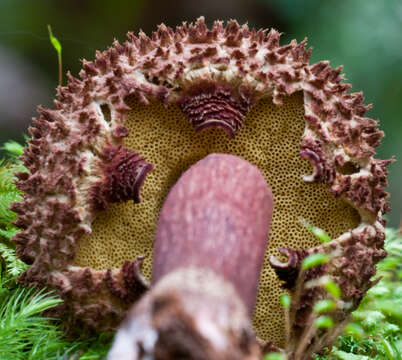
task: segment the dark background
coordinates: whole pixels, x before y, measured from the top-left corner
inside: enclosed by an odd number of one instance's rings
[[[96,49],[103,50],[116,38],[124,42],[126,31],[138,32],[141,28],[149,35],[161,21],[172,28],[184,21],[193,21],[202,14],[210,25],[215,19],[226,20],[233,18],[252,27],[275,28],[283,33],[282,45],[294,38],[300,41],[307,37],[309,46],[314,48],[311,61],[330,60],[333,67],[343,64],[347,80],[353,84],[353,91],[363,90],[367,103],[373,103],[374,107],[368,115],[381,121],[380,125],[386,134],[377,156],[385,159],[395,155],[397,162],[390,166],[390,185],[392,212],[388,217],[391,225],[398,227],[402,211],[402,194],[401,185],[402,123],[400,119],[402,110],[402,0],[198,0],[67,0],[63,1],[41,0],[0,0],[0,143],[10,139],[21,141],[37,105],[51,106],[58,80],[57,56],[48,39],[47,24],[51,24],[55,35],[61,42],[63,49],[63,69],[77,75],[81,67],[80,59],[92,60]]]

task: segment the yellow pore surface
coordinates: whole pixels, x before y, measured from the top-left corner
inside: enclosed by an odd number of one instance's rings
[[[280,256],[276,249],[280,247],[309,248],[319,243],[300,223],[301,218],[325,230],[334,238],[359,225],[358,212],[340,199],[335,199],[323,184],[308,184],[302,181],[302,174],[311,174],[312,168],[308,161],[299,157],[300,144],[305,125],[302,94],[296,94],[285,100],[283,106],[275,106],[269,98],[256,104],[245,119],[243,126],[232,140],[221,129],[210,129],[197,134],[177,105],[167,109],[157,101],[147,105],[138,104],[133,97],[126,100],[132,109],[126,124],[131,133],[125,140],[125,144],[129,149],[137,151],[148,161],[155,165],[155,169],[148,174],[141,191],[142,202],[135,205],[132,201],[111,205],[109,211],[100,213],[93,224],[93,233],[81,239],[74,264],[99,269],[119,267],[127,260],[131,261],[141,254],[146,255],[142,271],[150,278],[152,261],[152,245],[159,212],[167,194],[183,172],[196,162],[211,153],[229,153],[242,157],[258,167],[264,175],[274,194],[274,209],[265,264],[262,272],[254,321],[254,325],[259,336],[264,339],[269,339],[279,346],[284,344],[284,319],[279,297],[283,290],[268,261],[270,255]]]

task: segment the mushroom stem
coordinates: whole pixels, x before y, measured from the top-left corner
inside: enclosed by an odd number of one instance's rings
[[[260,355],[259,347],[251,327],[249,318],[255,305],[260,271],[263,264],[273,206],[272,194],[259,170],[243,159],[231,155],[211,154],[185,172],[170,192],[160,213],[154,247],[153,287],[131,311],[122,328],[117,334],[108,359],[175,359],[179,358],[194,359],[258,359]]]

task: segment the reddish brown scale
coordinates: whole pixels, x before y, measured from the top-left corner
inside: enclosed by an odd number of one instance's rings
[[[313,173],[309,176],[304,176],[304,181],[312,183],[321,183],[319,182],[330,184],[334,182],[336,173],[334,165],[330,162],[328,160],[320,142],[310,138],[305,138],[301,144],[300,157],[310,161],[313,168]]]
[[[227,86],[218,86],[207,84],[199,84],[179,101],[179,105],[184,113],[189,117],[189,121],[194,127],[196,131],[202,131],[209,128],[216,127],[221,128],[227,133],[229,137],[234,137],[236,132],[242,125],[244,118],[247,114],[253,103],[252,98],[239,94],[235,95],[232,89]]]
[[[278,261],[274,256],[270,256],[270,264],[274,269],[279,279],[283,281],[283,287],[290,290],[294,288],[299,273],[301,261],[303,260],[307,253],[305,250],[295,250],[288,248],[279,248],[278,251],[283,255],[287,257],[287,261],[285,262]]]
[[[115,128],[113,132],[113,136],[117,138],[123,138],[127,136],[128,136],[129,132],[127,128],[123,126],[120,125]]]
[[[91,196],[92,206],[97,210],[107,210],[109,203],[121,202],[125,201],[132,200],[136,203],[140,202],[140,189],[148,172],[153,169],[153,165],[147,162],[139,155],[121,147],[110,147],[105,149],[103,157],[104,165],[103,164],[104,179],[92,187]]]
[[[143,256],[139,256],[137,259],[132,262],[125,262],[122,267],[122,280],[125,286],[121,286],[117,280],[112,276],[112,269],[107,269],[105,278],[107,285],[113,295],[127,303],[132,303],[138,299],[142,293],[149,289],[149,283],[141,273],[141,264],[144,258]]]

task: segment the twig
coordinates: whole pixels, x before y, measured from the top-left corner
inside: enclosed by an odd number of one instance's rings
[[[52,30],[50,25],[48,25],[48,30],[50,41],[55,49],[58,55],[58,70],[59,76],[58,83],[60,87],[62,84],[62,58],[61,54],[62,52],[62,48],[60,43],[57,38],[53,36]]]

